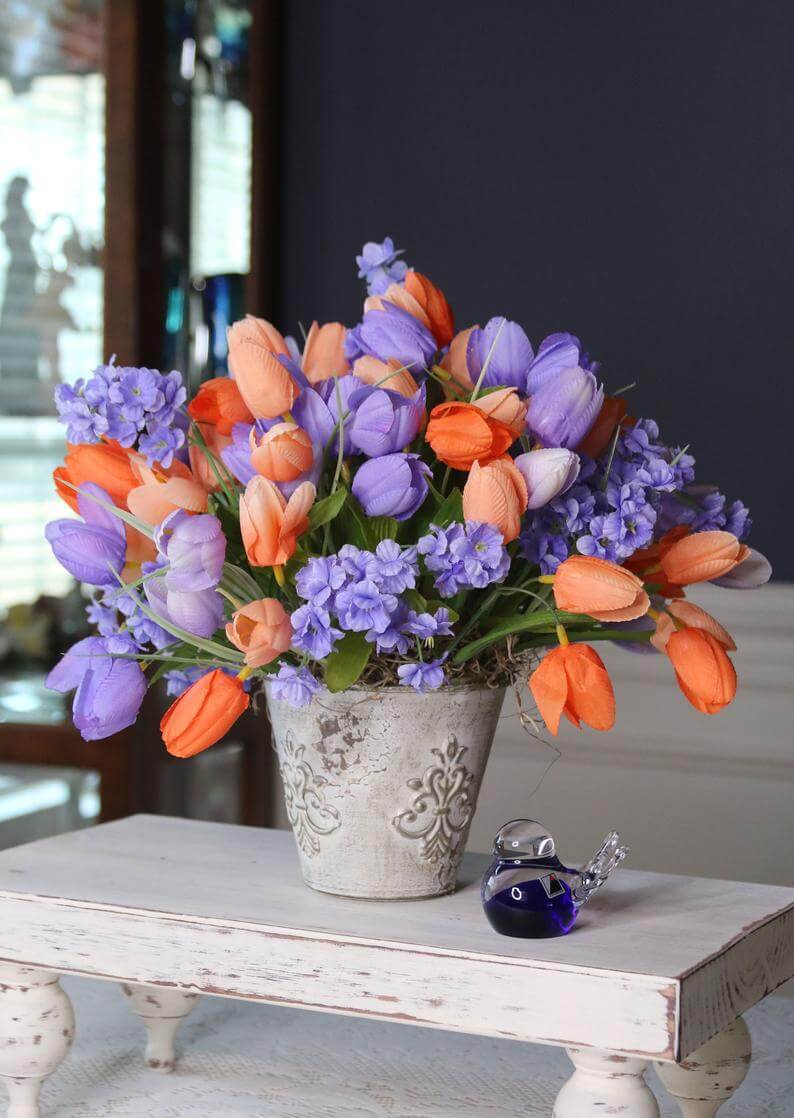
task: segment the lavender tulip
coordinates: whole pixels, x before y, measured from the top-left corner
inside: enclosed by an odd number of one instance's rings
[[[350,428],[350,440],[354,448],[373,458],[393,453],[405,447],[416,437],[425,414],[425,388],[423,384],[412,397],[406,397],[399,393],[382,388],[378,389],[367,387],[351,396],[350,404],[354,411]]]
[[[77,503],[82,520],[62,519],[47,523],[45,534],[56,558],[67,571],[79,581],[99,586],[117,585],[126,556],[126,536],[124,523],[104,506],[113,506],[112,498],[101,488],[93,483],[83,483],[77,491]]]
[[[163,622],[177,626],[197,636],[210,638],[220,626],[223,618],[223,599],[216,590],[209,588],[196,591],[190,591],[170,588],[167,581],[167,575],[160,575],[146,579],[144,586],[145,594],[151,608]]]
[[[234,477],[244,486],[255,476],[256,472],[251,464],[250,433],[253,425],[239,422],[232,427],[232,442],[220,451],[221,460]],[[280,421],[280,417],[273,423]]]
[[[735,589],[756,589],[766,584],[772,576],[772,566],[768,559],[756,549],[750,548],[748,556],[728,573],[717,579],[713,580],[713,584],[726,588]]]
[[[345,354],[351,361],[362,355],[371,355],[385,362],[395,357],[404,366],[415,373],[424,370],[431,361],[437,349],[434,337],[426,327],[409,313],[387,301],[382,308],[367,311],[360,325],[349,331],[345,343]]]
[[[567,491],[577,479],[580,471],[580,461],[578,455],[566,448],[549,448],[536,450],[516,456],[514,463],[526,481],[529,496],[528,509],[533,510],[543,507],[556,497]]]
[[[549,335],[540,344],[538,352],[530,366],[526,383],[526,393],[532,395],[550,378],[569,368],[577,366],[588,367],[582,360],[582,348],[579,339],[570,333],[561,332]]]
[[[546,446],[574,449],[588,433],[599,413],[604,399],[603,386],[599,386],[594,374],[577,366],[563,371],[543,383],[531,399],[527,415],[527,426]]]
[[[164,579],[169,590],[194,592],[216,587],[220,579],[225,559],[226,541],[219,520],[210,514],[194,515],[180,509],[168,515],[155,533],[155,540],[161,555],[169,566]]]
[[[428,484],[426,479],[431,473],[429,466],[420,460],[418,454],[394,453],[375,459],[370,459],[359,468],[353,480],[352,492],[369,516],[389,516],[401,521],[409,518],[423,504],[428,492]]]
[[[103,639],[91,636],[75,644],[48,675],[45,686],[55,691],[66,692],[76,689],[73,704],[73,721],[85,741],[106,738],[133,724],[137,717],[146,689],[146,679],[139,665],[133,660],[112,657],[108,652]]]
[[[472,380],[476,385],[487,360],[488,364],[481,387],[516,387],[524,390],[533,357],[533,350],[528,338],[521,326],[503,317],[495,317],[490,320],[484,329],[476,328],[471,333],[467,348],[467,367]]]

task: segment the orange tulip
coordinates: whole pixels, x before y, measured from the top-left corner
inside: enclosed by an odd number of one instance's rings
[[[250,432],[251,463],[256,472],[275,482],[287,482],[295,480],[312,467],[314,459],[314,453],[311,439],[307,432],[293,423],[279,423],[270,428],[264,435],[258,436],[255,427]]]
[[[241,395],[250,412],[257,418],[275,418],[289,411],[301,390],[287,370],[279,361],[278,356],[289,356],[283,337],[271,324],[249,315],[243,320],[234,324],[228,331],[229,363]]]
[[[472,520],[493,525],[502,533],[505,544],[517,538],[521,528],[521,518],[528,505],[527,485],[522,475],[509,457],[495,459],[484,467],[474,462],[463,490],[463,512],[465,520]]]
[[[553,592],[557,608],[576,613],[583,613],[603,622],[618,622],[632,620],[644,615],[649,609],[650,601],[639,578],[625,568],[594,556],[572,555],[559,565],[553,577]]]
[[[627,568],[658,587],[658,593],[665,598],[683,598],[684,592],[681,587],[669,581],[664,575],[659,564],[661,556],[666,553],[675,542],[691,534],[691,527],[684,525],[678,525],[670,530],[658,541],[646,548],[635,551],[624,563]]]
[[[517,437],[524,433],[526,426],[527,402],[521,400],[515,387],[497,389],[479,397],[473,402],[473,406],[492,418],[502,422],[512,430]]]
[[[426,311],[420,302],[401,284],[394,284],[390,285],[383,294],[369,296],[364,303],[364,313],[374,310],[384,310],[384,303],[391,303],[416,318],[426,329],[431,330],[431,323]]]
[[[437,405],[431,412],[425,437],[439,460],[456,469],[468,471],[476,460],[482,465],[503,455],[515,440],[516,434],[510,427],[467,402],[450,401]]]
[[[143,459],[136,455],[134,461],[134,468],[140,479],[141,484],[130,490],[127,499],[128,510],[150,526],[159,525],[166,516],[178,509],[198,513],[207,512],[207,491],[204,486],[194,479],[188,469],[175,460],[174,465],[178,470],[172,469],[172,476],[166,476],[162,471],[149,468]]]
[[[661,652],[665,652],[670,637],[679,627],[675,622],[679,622],[683,627],[699,629],[711,633],[727,651],[736,650],[736,645],[729,633],[714,617],[698,606],[686,601],[671,601],[657,617],[655,634],[651,637],[651,644]]]
[[[196,395],[188,406],[188,412],[193,419],[200,423],[212,424],[221,435],[231,435],[233,426],[238,423],[252,423],[254,418],[243,399],[236,381],[227,376],[219,376],[202,383]]]
[[[441,367],[451,376],[453,385],[461,392],[467,395],[473,391],[474,385],[468,370],[467,357],[468,344],[472,331],[479,328],[475,326],[466,329],[460,332],[453,338],[448,351],[441,362]]]
[[[53,472],[57,494],[77,513],[77,493],[63,482],[67,482],[77,487],[85,482],[92,482],[102,487],[119,508],[126,508],[128,492],[139,483],[132,467],[130,453],[116,443],[108,441],[96,444],[68,445],[64,464]]]
[[[265,598],[247,604],[234,612],[232,619],[226,626],[226,635],[230,642],[245,654],[245,661],[248,666],[255,668],[271,662],[290,647],[292,636],[292,626],[288,615],[279,601],[272,598]]]
[[[607,731],[613,727],[615,720],[615,700],[611,682],[602,660],[592,648],[585,644],[574,643],[560,646],[547,653],[529,679],[529,686],[540,714],[551,733],[556,737],[562,713],[579,729],[581,721],[597,730]]]
[[[599,457],[609,445],[614,435],[616,427],[624,422],[627,411],[626,401],[621,397],[606,397],[593,425],[588,433],[576,448],[577,453],[584,454],[594,458]]]
[[[298,486],[288,500],[282,494],[273,482],[257,474],[247,485],[245,493],[241,495],[239,505],[241,533],[247,556],[252,565],[262,567],[281,566],[292,556],[297,545],[297,539],[308,527],[308,512],[314,501],[317,492],[313,484],[305,482]]]
[[[413,270],[408,270],[405,280],[405,289],[423,309],[429,322],[429,327],[440,348],[449,344],[454,336],[454,319],[452,310],[442,291],[425,276]]]
[[[355,361],[353,369],[354,374],[365,384],[379,387],[399,393],[407,397],[412,397],[418,390],[417,382],[409,371],[403,367],[398,359],[393,358],[385,362],[371,356],[362,356]]]
[[[715,714],[731,702],[735,695],[737,687],[736,671],[719,639],[705,629],[688,627],[670,634],[665,650],[673,665],[679,686],[690,703],[702,713]]]
[[[183,693],[171,706],[162,718],[160,725],[161,735],[169,753],[180,758],[191,757],[211,746],[221,739],[250,704],[240,678],[228,676],[222,669],[215,669],[202,676]]]
[[[332,377],[341,376],[349,371],[349,364],[344,352],[346,329],[341,323],[329,323],[319,327],[315,320],[311,326],[305,343],[302,361],[302,371],[312,385]]]
[[[207,493],[214,492],[220,488],[219,473],[223,477],[229,472],[222,462],[221,451],[232,443],[231,436],[221,435],[216,428],[208,425],[202,425],[202,433],[208,449],[216,461],[213,466],[204,449],[196,444],[191,444],[188,451],[189,455],[190,470],[194,480],[202,486]]]
[[[660,562],[663,573],[669,581],[680,586],[711,580],[724,575],[745,559],[750,551],[733,534],[723,531],[705,531],[692,534],[676,542],[661,554]]]

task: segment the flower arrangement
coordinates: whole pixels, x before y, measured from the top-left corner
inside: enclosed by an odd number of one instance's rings
[[[85,381],[56,389],[56,404],[70,443],[64,465],[54,472],[58,492],[79,518],[56,520],[45,529],[55,556],[74,577],[93,588],[87,612],[98,633],[74,645],[49,675],[49,687],[74,692],[73,719],[86,740],[107,736],[134,722],[147,686],[163,676],[175,700],[160,726],[169,753],[189,757],[220,739],[268,678],[273,696],[300,707],[322,689],[393,685],[424,691],[473,680],[494,686],[524,675],[547,728],[556,735],[561,717],[605,731],[615,723],[615,700],[609,676],[592,643],[605,640],[665,654],[686,697],[700,712],[715,713],[732,700],[736,689],[732,638],[717,621],[685,598],[685,587],[705,580],[731,587],[756,587],[769,579],[769,563],[744,544],[751,524],[745,506],[696,481],[689,448],[667,445],[653,419],[629,417],[625,388],[606,396],[599,368],[572,333],[552,334],[534,349],[521,325],[499,316],[456,333],[451,308],[439,287],[406,264],[388,239],[366,245],[357,260],[368,294],[357,326],[313,323],[301,346],[265,321],[249,317],[229,329],[229,372],[204,382],[190,402],[180,374],[106,364]]]

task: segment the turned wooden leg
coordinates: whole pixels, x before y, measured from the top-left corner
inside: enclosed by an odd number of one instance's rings
[[[142,985],[122,984],[122,991],[128,999],[134,1013],[142,1019],[147,1032],[146,1061],[149,1067],[161,1073],[173,1072],[176,1061],[174,1042],[177,1031],[182,1021],[194,1008],[199,996],[174,989]]]
[[[60,986],[58,973],[12,964],[0,963],[0,1078],[4,1079],[9,1099],[7,1118],[39,1118],[38,1097],[42,1081],[54,1071],[67,1054],[74,1038],[75,1022],[71,1002]]]
[[[679,1064],[657,1063],[656,1068],[659,1076],[667,1090],[678,1102],[684,1118],[714,1118],[722,1104],[736,1092],[748,1073],[752,1050],[750,1033],[742,1018],[738,1018],[728,1028],[714,1037]]]
[[[591,1049],[568,1049],[568,1053],[576,1070],[557,1096],[552,1118],[602,1118],[606,1115],[619,1115],[623,1118],[659,1118],[659,1110],[655,1097],[645,1081],[644,1074],[648,1061]]]

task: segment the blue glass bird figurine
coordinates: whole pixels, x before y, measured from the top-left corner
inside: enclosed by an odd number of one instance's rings
[[[482,901],[487,918],[496,931],[507,936],[529,938],[546,938],[567,934],[574,925],[580,908],[603,884],[629,852],[629,847],[621,846],[618,832],[610,832],[597,854],[580,870],[564,866],[557,857],[554,840],[545,828],[536,821],[520,819],[505,824],[495,837],[492,861],[485,874],[482,886]]]

